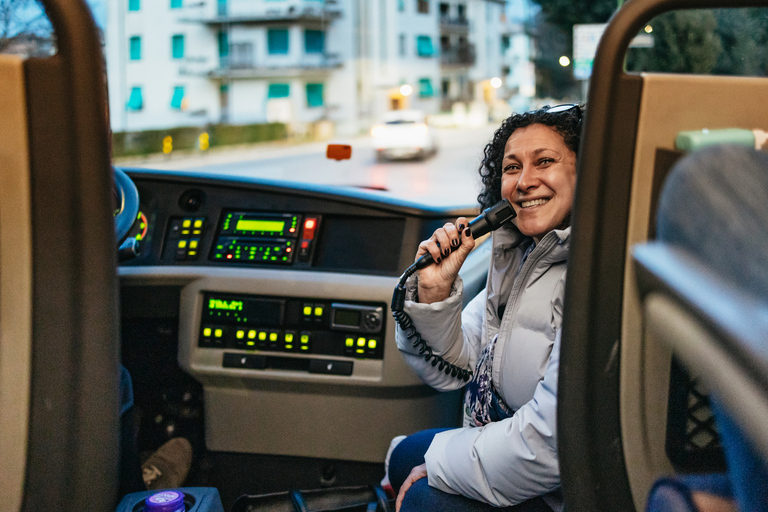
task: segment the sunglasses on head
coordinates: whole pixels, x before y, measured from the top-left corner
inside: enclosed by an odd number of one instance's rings
[[[544,112],[549,113],[560,113],[565,112],[576,109],[580,115],[582,111],[579,104],[560,104],[550,107],[545,107]]]

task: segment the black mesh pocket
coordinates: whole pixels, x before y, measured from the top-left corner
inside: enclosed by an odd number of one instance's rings
[[[671,370],[666,439],[666,452],[676,470],[682,472],[725,472],[725,461],[718,431],[707,394],[696,380],[691,378],[686,370],[673,358]]]

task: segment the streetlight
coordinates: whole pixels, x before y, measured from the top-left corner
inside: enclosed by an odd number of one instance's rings
[[[402,95],[407,97],[408,96],[413,92],[413,90],[411,86],[407,84],[405,84],[401,86],[399,90]]]
[[[495,89],[499,89],[497,88],[501,87],[502,83],[501,79],[497,77],[495,77],[490,80],[490,85]]]
[[[570,59],[566,56],[564,55],[559,58],[559,64],[563,67],[567,67],[570,63]]]

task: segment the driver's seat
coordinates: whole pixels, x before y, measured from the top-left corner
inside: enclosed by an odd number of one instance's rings
[[[3,465],[0,493],[3,510],[113,510],[116,498],[118,429],[118,303],[105,99],[101,49],[95,25],[85,1],[42,0],[56,34],[58,54],[45,59],[0,55],[0,273],[0,458]]]

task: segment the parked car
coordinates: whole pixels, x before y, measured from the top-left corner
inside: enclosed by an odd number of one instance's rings
[[[416,110],[397,110],[386,113],[382,119],[382,123],[373,127],[371,131],[374,147],[376,151],[377,160],[382,161],[386,160],[415,158],[422,159],[435,154],[438,148],[434,131],[428,127],[424,113]]]

